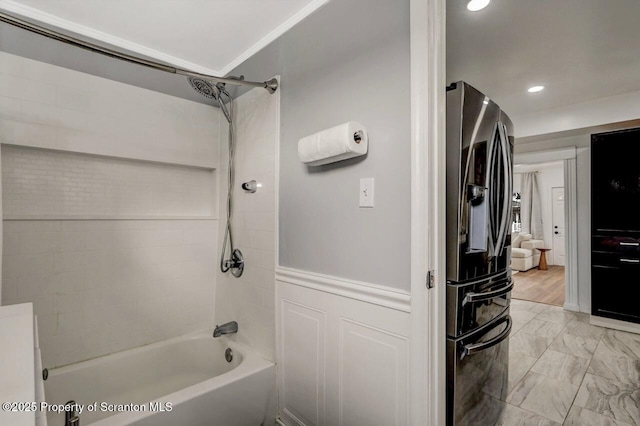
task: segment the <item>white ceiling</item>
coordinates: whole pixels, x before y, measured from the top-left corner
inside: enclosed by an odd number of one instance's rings
[[[492,98],[512,117],[614,95],[640,90],[640,0],[493,0],[485,10],[473,13],[466,9],[466,0],[447,1],[447,82],[465,80]],[[534,85],[545,85],[546,90],[530,95],[526,89]]]
[[[191,70],[220,76],[225,74],[321,6],[329,0],[90,0],[0,0],[0,9],[19,15],[133,52]]]

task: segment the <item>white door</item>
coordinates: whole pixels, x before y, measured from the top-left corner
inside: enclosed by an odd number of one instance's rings
[[[563,187],[552,188],[552,194],[553,200],[552,204],[553,248],[553,261],[555,265],[564,266],[565,262],[565,196]]]

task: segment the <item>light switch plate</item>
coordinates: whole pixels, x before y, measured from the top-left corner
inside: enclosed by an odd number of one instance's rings
[[[360,181],[359,206],[366,208],[374,208],[374,178],[361,178]]]

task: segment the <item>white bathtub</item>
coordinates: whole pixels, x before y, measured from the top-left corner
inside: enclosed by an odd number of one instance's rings
[[[272,391],[275,378],[275,368],[273,363],[265,360],[245,346],[230,341],[224,337],[212,339],[212,331],[206,331],[106,356],[69,366],[51,370],[45,385],[45,398],[48,404],[63,404],[72,399],[85,408],[80,415],[80,425],[109,426],[117,425],[168,426],[184,425],[189,426],[260,426],[266,413],[269,395]],[[64,426],[64,415],[49,411],[47,415],[48,426]],[[171,411],[151,411],[150,402],[165,404],[171,402]],[[229,347],[233,352],[233,362],[225,361],[225,351]],[[122,405],[118,407],[106,407],[109,411],[101,411],[102,403]],[[96,403],[98,409],[90,413],[88,406]]]

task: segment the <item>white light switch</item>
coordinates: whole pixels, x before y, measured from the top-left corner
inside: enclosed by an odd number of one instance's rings
[[[360,178],[360,185],[359,206],[361,207],[374,208],[374,178]]]

